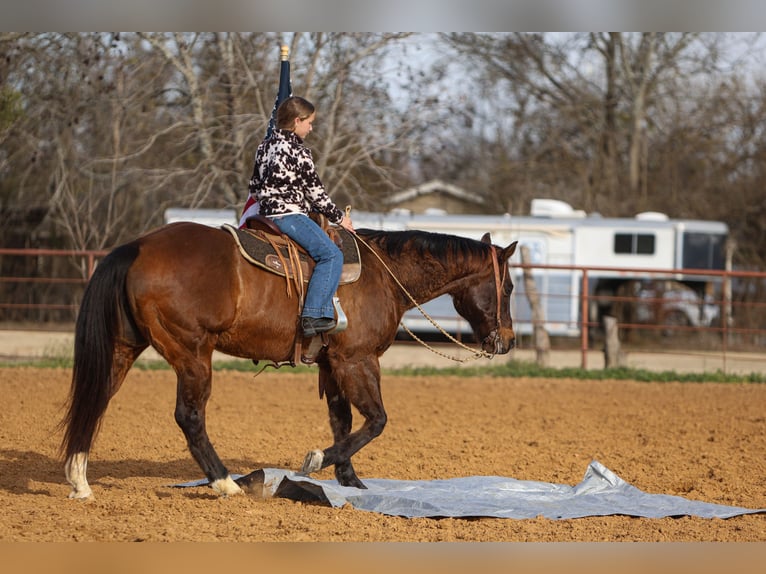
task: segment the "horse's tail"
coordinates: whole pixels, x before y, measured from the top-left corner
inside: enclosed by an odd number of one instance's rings
[[[136,241],[117,248],[104,258],[97,267],[84,292],[76,323],[74,345],[74,362],[72,380],[67,411],[62,422],[64,433],[61,450],[67,459],[75,454],[89,451],[112,394],[112,374],[116,339],[120,328],[120,314],[130,318],[125,288],[126,277],[130,267],[138,255],[139,247]]]

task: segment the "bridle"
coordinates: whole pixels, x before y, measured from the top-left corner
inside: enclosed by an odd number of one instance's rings
[[[505,267],[506,263],[504,262],[501,273],[500,267],[498,259],[497,250],[493,245],[490,245],[492,260],[496,294],[496,310],[495,319],[496,317],[495,329],[491,331],[483,341],[483,344],[490,343],[496,352],[490,353],[490,357],[497,353],[500,341],[501,319],[502,284],[505,273]]]
[[[412,332],[402,321],[400,325],[412,338],[432,352],[450,360],[461,363],[482,358],[493,358],[498,351],[500,343],[502,280],[503,275],[501,275],[496,246],[489,245],[492,261],[496,295],[496,321],[495,328],[482,340],[482,345],[489,342],[494,350],[490,353],[482,349],[477,350],[466,345],[452,336],[428,314],[403,285],[379,254],[359,234],[353,233],[354,237],[372,252],[414,306],[438,331],[454,344],[472,353],[470,357],[462,358],[454,357],[441,352],[429,345]],[[505,271],[505,262],[502,270]]]

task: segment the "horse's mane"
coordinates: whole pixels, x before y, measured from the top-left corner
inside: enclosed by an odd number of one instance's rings
[[[486,256],[489,246],[477,240],[446,234],[416,230],[396,231],[384,231],[365,229],[357,229],[358,233],[368,240],[375,243],[385,254],[393,258],[397,258],[409,252],[413,252],[420,256],[429,255],[437,259],[452,259],[456,260]]]

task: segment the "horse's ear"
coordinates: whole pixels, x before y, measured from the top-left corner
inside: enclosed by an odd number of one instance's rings
[[[501,260],[507,260],[515,253],[518,242],[519,241],[515,241],[507,247],[503,249],[502,253]]]
[[[482,236],[481,241],[483,243],[490,244],[491,246],[491,239],[490,234],[491,233],[487,232]]]

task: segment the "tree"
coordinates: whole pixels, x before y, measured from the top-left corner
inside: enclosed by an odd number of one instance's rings
[[[759,39],[758,35],[642,33],[511,34],[203,33],[186,34],[2,33],[0,37],[0,212],[4,218],[3,244],[93,248],[110,247],[161,224],[164,210],[171,206],[240,208],[245,199],[255,149],[264,136],[277,87],[280,43],[291,45],[293,90],[316,103],[319,117],[309,143],[325,186],[338,203],[377,211],[390,191],[437,177],[482,194],[495,212],[526,213],[532,197],[556,197],[588,211],[627,216],[649,209],[665,211],[673,216],[723,220],[742,231],[740,250],[755,261],[759,256],[762,224],[758,197],[763,181],[763,88],[752,63],[759,49],[738,49],[743,58],[724,68],[734,52],[728,40]]]
[[[310,145],[314,151],[318,173],[332,196],[340,203],[348,203],[362,209],[372,209],[380,205],[379,196],[408,182],[398,174],[397,167],[406,162],[409,141],[412,134],[430,124],[433,118],[397,114],[387,79],[379,71],[391,65],[391,53],[409,34],[312,33],[294,35],[292,40],[293,90],[316,104],[318,115]],[[416,101],[420,89],[414,84],[407,97]]]
[[[489,202],[501,205],[512,204],[517,212],[525,209],[531,199],[541,194],[558,197],[589,209],[596,208],[592,187],[598,182],[594,175],[602,124],[598,103],[601,98],[596,81],[595,64],[588,48],[588,37],[584,35],[506,34],[451,34],[442,36],[448,46],[475,70],[472,88],[486,103],[474,123],[479,139],[486,140],[486,147],[495,150],[491,172],[503,174],[504,183]]]

